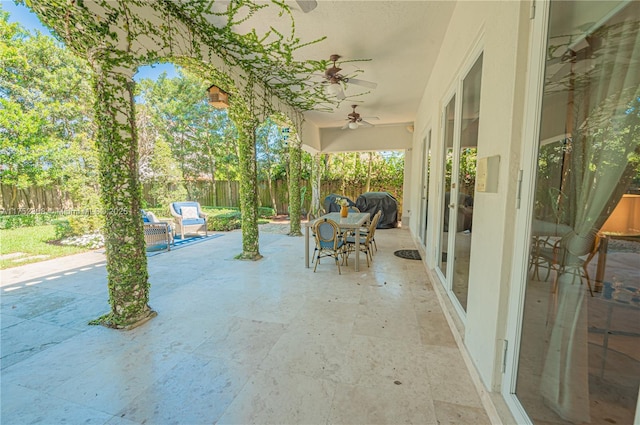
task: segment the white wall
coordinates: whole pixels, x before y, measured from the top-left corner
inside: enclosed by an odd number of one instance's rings
[[[435,67],[425,91],[416,122],[416,136],[413,143],[414,151],[418,150],[427,129],[427,123],[434,123],[432,135],[432,148],[433,158],[429,188],[430,238],[438,238],[440,230],[434,223],[438,223],[442,169],[442,145],[441,112],[458,80],[475,59],[472,55],[480,48],[484,52],[478,149],[478,157],[500,155],[499,177],[497,193],[476,193],[474,201],[473,234],[471,250],[469,292],[464,339],[469,353],[484,383],[489,389],[496,390],[500,382],[501,349],[506,315],[506,305],[510,282],[509,274],[513,241],[514,201],[519,161],[522,101],[522,91],[526,78],[526,71],[521,64],[526,64],[529,4],[524,2],[476,2],[459,2],[454,12]],[[423,158],[414,154],[411,181],[419,181]],[[410,195],[414,205],[420,200],[419,185],[413,185]],[[426,252],[427,264],[430,268],[435,267],[436,252]],[[417,237],[419,222],[412,220],[411,231]]]
[[[406,128],[413,123],[405,123],[407,124],[369,127],[361,127],[355,130],[334,128],[324,128],[320,129],[320,136],[323,152],[375,151],[403,150],[411,147],[412,139],[412,133]]]
[[[302,124],[301,138],[302,144],[304,149],[308,151],[313,151],[317,152],[321,150],[320,130],[315,124],[305,121]]]

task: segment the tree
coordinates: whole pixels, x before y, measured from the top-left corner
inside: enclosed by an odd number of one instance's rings
[[[258,128],[256,138],[256,142],[258,166],[258,178],[261,180],[266,180],[271,202],[271,207],[277,210],[277,202],[275,190],[273,183],[276,179],[281,178],[284,172],[283,161],[283,156],[285,152],[285,140],[286,132],[283,136],[283,130],[272,118],[267,118]]]
[[[139,156],[139,167],[140,181],[151,185],[151,196],[154,201],[154,206],[166,206],[171,202],[184,200],[187,192],[181,184],[182,176],[174,159],[169,145],[154,122],[150,108],[145,104],[138,104],[136,110],[136,126],[138,134]]]
[[[229,118],[226,110],[217,110],[208,104],[206,98],[206,84],[196,76],[181,69],[177,78],[167,78],[165,73],[156,81],[144,80],[140,82],[140,102],[148,107],[155,127],[168,145],[179,169],[189,199],[194,199],[199,195],[195,182],[199,180],[208,180],[215,200],[215,181],[220,178],[230,181],[237,179],[237,156],[235,149],[236,130]]]
[[[75,202],[89,206],[94,205],[97,200],[97,187],[90,182],[95,182],[97,173],[97,160],[94,142],[95,129],[91,107],[95,99],[91,88],[92,74],[86,62],[78,58],[50,37],[37,33],[33,36],[18,24],[8,22],[8,13],[0,10],[0,113],[0,177],[5,184],[12,185],[14,194],[11,204],[15,201],[16,190],[32,186],[43,186],[59,183],[72,194]]]

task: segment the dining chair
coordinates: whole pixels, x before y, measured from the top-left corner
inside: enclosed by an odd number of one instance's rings
[[[341,256],[344,258],[344,249],[345,245],[343,239],[340,235],[340,230],[338,224],[330,219],[324,218],[319,220],[314,224],[313,229],[315,236],[316,246],[314,272],[316,272],[317,266],[320,262],[320,259],[324,257],[333,257],[338,268],[339,274],[341,274],[340,264],[339,260]]]
[[[346,236],[344,240],[346,245],[345,252],[345,264],[348,264],[348,258],[349,254],[357,249],[365,253],[368,267],[370,266],[370,262],[373,260],[372,255],[371,249],[372,239],[374,235],[377,224],[381,214],[376,214],[370,223],[368,231],[365,236],[359,238],[359,247],[356,247],[355,234],[351,234]]]
[[[539,269],[546,269],[546,273],[544,281],[548,280],[551,271],[555,271],[554,284],[554,291],[559,274],[573,271],[582,283],[583,277],[586,281],[590,296],[594,297],[590,277],[587,269],[590,262],[598,252],[600,243],[600,237],[596,235],[592,243],[589,253],[583,258],[579,258],[579,263],[577,268],[575,264],[566,264],[567,250],[563,243],[565,238],[554,238],[546,237],[534,238],[530,258],[529,268],[533,279],[541,280],[539,273]]]
[[[366,238],[368,234],[371,230],[369,222],[365,227],[361,227],[360,230],[360,234],[361,238]],[[373,229],[373,233],[371,236],[370,241],[371,239],[371,243],[376,253],[377,251],[377,244],[375,240],[375,233],[377,226],[377,224],[376,225]],[[382,210],[378,210],[374,215],[374,219],[376,219],[376,223],[377,223],[378,223],[380,219],[382,214]],[[373,249],[372,252],[373,254]]]

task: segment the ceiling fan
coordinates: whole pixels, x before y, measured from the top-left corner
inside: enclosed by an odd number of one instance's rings
[[[356,112],[356,107],[359,105],[351,105],[352,109],[352,112],[348,114],[347,118],[347,122],[341,129],[343,130],[348,128],[354,130],[360,126],[365,127],[373,127],[373,125],[363,119],[360,114]],[[379,119],[376,117],[367,117],[367,119]]]
[[[324,77],[326,81],[323,83],[327,84],[326,91],[329,96],[335,96],[338,100],[342,100],[346,98],[344,93],[343,86],[347,84],[352,84],[357,85],[371,89],[375,89],[377,87],[377,83],[375,83],[346,76],[339,72],[343,70],[338,67],[336,63],[341,56],[337,54],[330,55],[330,61],[332,61],[333,65],[325,70]]]

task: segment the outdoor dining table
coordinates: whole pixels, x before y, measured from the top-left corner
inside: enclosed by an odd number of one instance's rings
[[[363,226],[370,218],[370,213],[359,213],[349,212],[348,217],[342,217],[340,212],[331,212],[304,224],[305,230],[305,264],[306,268],[309,268],[309,244],[310,228],[318,221],[326,218],[335,221],[342,230],[356,230]],[[359,257],[360,249],[355,249],[355,271],[359,271]],[[360,242],[360,232],[355,232],[355,246],[359,248]]]

